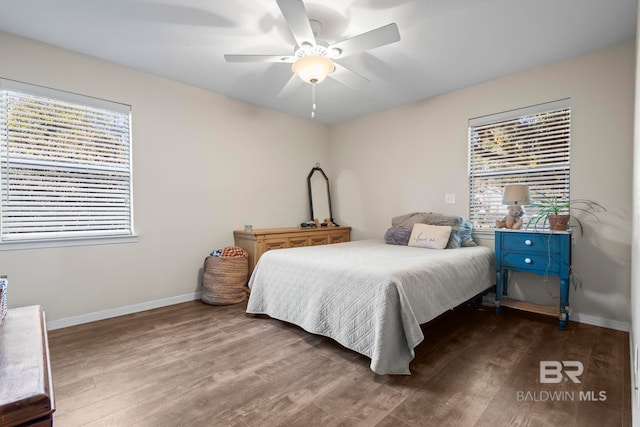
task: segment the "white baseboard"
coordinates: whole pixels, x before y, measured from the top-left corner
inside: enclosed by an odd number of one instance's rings
[[[629,332],[630,330],[630,326],[629,322],[626,322],[608,319],[590,315],[575,313],[571,313],[570,318],[571,321],[575,321],[586,324],[603,327],[620,331]]]
[[[627,332],[630,330],[630,323],[628,322],[619,321],[595,316],[570,312],[570,321],[573,321],[586,324]],[[494,299],[493,294],[483,297],[482,306],[494,307]]]
[[[199,299],[201,298],[201,291],[196,293],[180,295],[172,297],[117,308],[60,319],[47,322],[47,330],[53,330],[92,322],[134,313],[157,308]]]

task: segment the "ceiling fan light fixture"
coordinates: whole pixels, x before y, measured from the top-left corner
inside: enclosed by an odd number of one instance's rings
[[[328,57],[319,55],[307,55],[299,58],[292,66],[292,71],[304,81],[310,84],[316,84],[325,79],[327,75],[335,69],[333,61]]]
[[[331,47],[327,49],[327,54],[330,58],[334,59],[340,57],[340,56],[342,53],[342,49],[335,47]]]

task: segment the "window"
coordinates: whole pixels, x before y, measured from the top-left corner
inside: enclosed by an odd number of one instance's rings
[[[0,79],[0,175],[1,189],[0,244],[29,241],[34,242],[70,239],[133,235],[131,165],[130,106],[8,80]]]
[[[496,219],[504,217],[506,210],[502,202],[503,187],[508,184],[528,184],[532,202],[541,193],[557,197],[561,200],[569,200],[570,180],[570,126],[571,112],[568,99],[469,120],[469,174],[470,184],[469,217],[476,228],[494,228]],[[534,209],[525,207],[528,216],[535,214]]]

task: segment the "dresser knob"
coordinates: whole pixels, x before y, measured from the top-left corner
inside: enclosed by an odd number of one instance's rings
[[[532,241],[528,239],[526,240],[525,241],[525,245],[529,246],[532,245]]]
[[[525,258],[524,260],[526,264],[530,264],[532,263],[532,259],[529,258]]]

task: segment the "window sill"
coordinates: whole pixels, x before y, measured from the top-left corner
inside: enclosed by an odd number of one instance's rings
[[[472,237],[475,239],[492,240],[495,238],[495,229],[489,228],[484,228],[482,229],[474,229],[472,233]]]
[[[0,251],[9,250],[32,249],[77,246],[84,246],[110,244],[133,243],[137,242],[139,240],[139,236],[135,235],[129,236],[117,236],[64,239],[35,240],[31,240],[4,242],[0,243]]]

